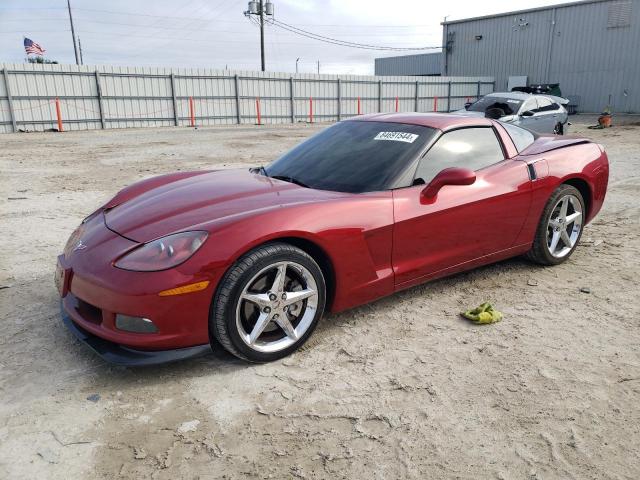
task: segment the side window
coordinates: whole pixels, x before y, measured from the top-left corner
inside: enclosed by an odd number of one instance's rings
[[[538,108],[533,112],[537,113],[549,111],[554,109],[553,106],[554,105],[552,101],[544,97],[539,97],[537,98]]]
[[[493,129],[489,127],[475,127],[456,130],[442,135],[435,144],[420,161],[414,179],[421,179],[427,184],[443,169],[454,167],[468,168],[475,171],[494,164],[504,160],[504,155],[499,141]]]
[[[524,104],[522,108],[521,113],[526,111],[530,111],[534,112],[538,109],[538,105],[535,98],[529,98]]]
[[[556,111],[560,109],[560,106],[556,103],[550,100],[549,101],[549,105],[546,106],[541,109],[541,111]]]

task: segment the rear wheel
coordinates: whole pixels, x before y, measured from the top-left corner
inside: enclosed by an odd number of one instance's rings
[[[546,205],[539,223],[532,248],[527,255],[531,260],[544,265],[555,265],[566,261],[574,251],[581,237],[584,222],[585,206],[582,195],[575,187],[563,184],[553,192]]]
[[[254,362],[267,362],[286,356],[302,346],[312,333],[324,311],[326,290],[324,278],[321,270],[314,260],[302,250],[286,243],[274,243],[259,247],[246,254],[235,263],[225,275],[215,296],[210,321],[210,331],[218,342],[233,355]]]
[[[554,128],[553,133],[557,135],[563,135],[564,131],[563,125],[561,123],[557,123]]]

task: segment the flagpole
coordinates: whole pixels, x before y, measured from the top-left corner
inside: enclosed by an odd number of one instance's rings
[[[72,36],[76,65],[80,65],[80,63],[77,46],[74,28],[72,13],[70,4],[70,0],[67,0],[69,17]]]

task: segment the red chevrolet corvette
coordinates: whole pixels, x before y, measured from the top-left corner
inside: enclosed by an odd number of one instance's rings
[[[200,171],[171,174],[144,180],[126,188],[84,220],[71,237],[58,261],[56,281],[62,299],[63,319],[72,332],[108,361],[130,366],[178,360],[223,347],[236,356],[255,362],[271,361],[293,352],[308,339],[325,311],[338,312],[439,277],[522,254],[539,263],[550,266],[566,261],[576,247],[584,226],[601,210],[608,183],[608,158],[602,146],[581,138],[535,135],[519,127],[487,119],[441,114],[375,114],[340,122],[311,137],[268,166],[249,170]]]

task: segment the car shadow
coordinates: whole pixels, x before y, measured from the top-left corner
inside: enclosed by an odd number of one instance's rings
[[[425,290],[437,295],[452,296],[455,289],[458,293],[466,288],[478,288],[478,282],[509,275],[509,284],[505,284],[504,288],[514,287],[513,277],[522,277],[522,286],[526,285],[527,278],[548,267],[544,267],[533,263],[522,257],[516,257],[412,287],[364,305],[335,314],[325,315],[307,344],[294,355],[312,355],[313,348],[326,342],[343,325],[349,321],[357,323],[354,318],[375,311],[393,309],[395,304],[402,302],[415,303],[425,295]],[[231,374],[250,369],[254,369],[260,365],[239,359],[228,353],[221,345],[213,345],[213,352],[203,356],[167,364],[139,367],[123,367],[110,364],[97,357],[91,350],[77,340],[65,330],[63,334],[74,348],[68,348],[65,353],[78,356],[77,363],[86,366],[96,384],[112,383],[122,388],[136,384],[140,387],[163,383],[174,377],[186,380],[210,375]],[[482,328],[486,326],[473,324],[456,314],[455,321],[469,329]],[[470,303],[481,303],[488,298],[474,298]],[[458,305],[452,302],[451,310],[458,313]],[[272,365],[287,361],[286,358],[270,363]],[[63,339],[57,338],[58,343]]]

